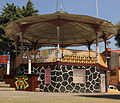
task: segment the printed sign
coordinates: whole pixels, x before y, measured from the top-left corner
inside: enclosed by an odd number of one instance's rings
[[[0,64],[7,64],[8,61],[10,61],[10,56],[8,55],[1,55],[0,58]]]
[[[46,69],[45,70],[45,84],[50,84],[51,82],[51,70],[52,69],[48,68]]]
[[[86,79],[85,77],[87,76],[85,76],[86,72],[85,74],[85,69],[74,69],[73,72],[73,82],[76,83],[85,83]]]
[[[43,57],[47,57],[48,55],[48,50],[42,50],[42,55]]]

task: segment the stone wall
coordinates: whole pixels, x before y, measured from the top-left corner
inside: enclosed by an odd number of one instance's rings
[[[84,92],[91,93],[99,93],[100,91],[100,69],[98,67],[92,66],[78,66],[62,65],[52,65],[48,66],[32,66],[32,70],[33,74],[35,74],[39,75],[38,80],[38,87],[39,87],[41,92],[61,92],[65,93],[69,92],[74,93],[81,93],[79,92],[86,93]],[[75,68],[82,69],[86,69],[86,83],[84,84],[73,83],[73,69]],[[44,83],[45,81],[45,69],[48,69],[46,68],[51,68],[51,82],[50,84],[46,84]]]

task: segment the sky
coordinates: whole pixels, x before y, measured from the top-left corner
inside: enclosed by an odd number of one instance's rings
[[[61,4],[63,5],[63,10],[71,14],[87,15],[89,16],[96,17],[96,0],[59,0],[59,9]],[[119,20],[120,22],[120,0],[98,0],[98,17],[101,19],[107,20],[112,22],[112,24],[116,24]],[[39,14],[48,14],[53,13],[57,11],[57,0],[30,0],[33,2],[34,6],[34,8],[39,10]],[[20,7],[27,4],[28,0],[0,0],[0,11],[2,11],[2,9],[6,2],[9,3],[14,3],[14,4],[19,6]],[[112,43],[109,46],[109,48],[112,48],[112,50],[120,50],[120,48],[119,48],[115,46],[115,42],[114,37],[109,40]],[[99,49],[102,53],[104,47],[104,43],[100,43],[99,46],[100,47]],[[95,45],[92,45],[92,49],[95,49]],[[80,47],[80,49],[87,49],[84,47]],[[78,47],[77,49],[79,49]]]

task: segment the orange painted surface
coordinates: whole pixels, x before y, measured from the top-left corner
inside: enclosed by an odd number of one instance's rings
[[[119,67],[120,65],[120,55],[119,57]]]
[[[120,53],[120,50],[114,50],[111,52]]]
[[[111,48],[107,48],[107,51],[111,51]]]
[[[118,93],[118,90],[117,89],[113,89],[113,90],[108,89],[108,93]]]
[[[120,70],[118,71],[119,75],[119,83],[120,81]]]
[[[116,68],[116,76],[110,76],[110,71],[109,74],[109,85],[116,85],[116,87],[119,83],[120,79],[119,77],[120,77],[119,67],[115,68],[111,68],[111,70],[115,70]]]
[[[119,84],[120,80],[120,54],[119,57],[119,67],[113,68],[109,68],[112,70],[116,70],[116,76],[110,76],[110,72],[108,73],[109,75],[109,85],[116,85],[117,86]],[[110,59],[111,57],[111,52],[120,53],[120,50],[111,50],[111,48],[107,48],[107,55]],[[101,54],[105,55],[105,51]]]
[[[99,54],[99,64],[105,67],[107,67],[107,64],[105,56],[103,54]]]

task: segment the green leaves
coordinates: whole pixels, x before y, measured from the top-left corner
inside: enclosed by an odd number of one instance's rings
[[[28,16],[39,15],[36,13],[40,12],[36,9],[34,9],[32,2],[29,0],[26,6],[26,8],[24,5],[20,11],[23,16],[26,17]]]
[[[4,27],[5,26],[9,23],[15,20],[17,20],[17,19],[22,17],[22,15],[20,15],[20,11],[19,13],[18,9],[13,3],[11,4],[6,3],[7,7],[4,6],[3,10],[4,11],[0,13],[2,13],[0,20],[0,25],[1,23]]]
[[[0,25],[3,25],[4,27],[9,23],[20,18],[27,17],[28,16],[39,15],[36,13],[40,12],[36,9],[34,9],[32,2],[29,0],[26,6],[23,6],[21,9],[19,6],[15,6],[13,2],[12,4],[6,3],[6,5],[5,7],[4,5],[2,10],[4,11],[1,12],[0,19]]]
[[[26,6],[23,6],[21,9],[18,5],[17,7],[13,2],[12,4],[6,3],[5,7],[4,5],[0,16],[0,55],[6,54],[10,54],[11,56],[11,60],[14,60],[15,59],[15,55],[16,49],[15,50],[14,40],[9,37],[7,36],[9,35],[5,35],[4,27],[11,22],[17,20],[17,19],[29,16],[38,15],[37,13],[40,12],[36,9],[34,9],[33,5],[31,1],[32,0],[29,0]],[[32,47],[28,45],[25,45],[25,49],[30,50],[32,49]],[[18,46],[18,50],[19,52],[21,48],[20,47],[20,42],[17,44],[19,44]]]
[[[115,37],[116,43],[116,47],[117,45],[120,49],[120,21],[116,24],[117,30],[117,35]]]

